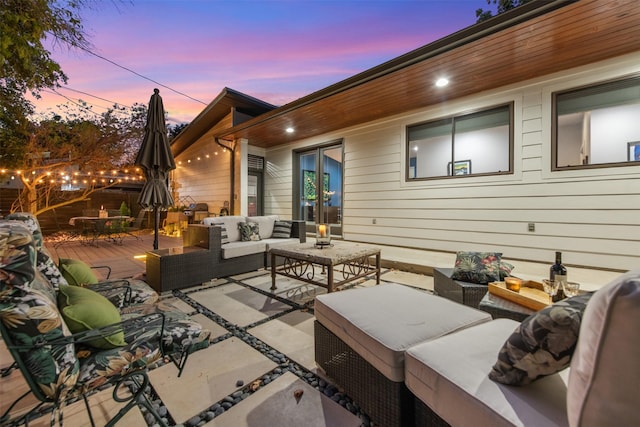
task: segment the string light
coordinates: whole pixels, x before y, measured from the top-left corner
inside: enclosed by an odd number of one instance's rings
[[[46,171],[38,172],[36,169],[30,172],[19,170],[12,170],[5,168],[0,168],[0,178],[9,174],[9,179],[15,180],[17,176],[21,176],[25,174],[30,174],[22,178],[25,183],[33,182],[37,184],[43,184],[45,181],[42,177],[38,177],[39,174],[45,177],[47,182],[51,184],[65,184],[83,182],[81,183],[86,184],[90,181],[81,177],[90,177],[96,172],[90,171]],[[109,171],[98,171],[101,178],[100,182],[105,183],[109,182],[112,183],[116,182],[121,183],[125,181],[130,182],[144,182],[145,178],[141,174],[141,168],[135,168],[135,174],[129,173],[129,168],[122,171],[115,170]],[[94,179],[92,183],[98,183]]]
[[[178,168],[181,168],[191,164],[197,161],[205,161],[214,158],[220,154],[217,150],[212,153],[214,154],[208,153],[201,155],[197,155],[192,158],[188,158],[181,160],[176,160],[176,164]],[[229,151],[223,148],[223,153],[227,153]]]

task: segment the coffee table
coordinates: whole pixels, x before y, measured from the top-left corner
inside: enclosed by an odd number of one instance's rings
[[[327,288],[328,293],[332,292],[338,287],[362,277],[375,273],[377,284],[380,284],[380,248],[368,245],[346,242],[333,242],[331,246],[316,249],[314,242],[306,243],[287,245],[270,249],[271,265],[272,291],[276,290],[276,274],[296,279],[308,283]],[[341,265],[342,280],[335,282],[334,277],[334,267]],[[323,271],[319,276],[314,267],[315,265],[322,266]],[[375,256],[375,265],[371,265],[370,257]],[[276,261],[277,257],[282,258],[281,265],[277,265]],[[324,279],[326,273],[326,282]]]

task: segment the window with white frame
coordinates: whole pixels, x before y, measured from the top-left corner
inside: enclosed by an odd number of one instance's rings
[[[508,104],[479,111],[408,126],[407,131],[407,168],[406,175],[408,180],[417,180],[450,177],[512,173],[513,155],[513,116],[512,112],[513,104]]]
[[[553,94],[554,119],[554,127],[552,147],[552,170],[614,166],[637,165],[640,160],[640,77],[633,77]]]

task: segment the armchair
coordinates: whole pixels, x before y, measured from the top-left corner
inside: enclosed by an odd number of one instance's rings
[[[61,259],[57,265],[44,245],[42,232],[37,218],[31,213],[18,212],[7,215],[6,220],[22,223],[32,233],[37,253],[37,268],[55,288],[61,285],[69,284],[82,286],[86,286],[105,296],[115,305],[120,308],[135,304],[153,304],[158,300],[159,296],[150,286],[141,280],[133,279],[109,279],[110,267],[106,266],[93,267],[108,269],[107,280],[99,281],[91,271],[91,267],[80,261],[68,259]]]
[[[166,425],[147,400],[145,391],[148,380],[147,371],[168,356],[178,366],[180,375],[190,353],[208,346],[210,333],[184,314],[161,304],[142,304],[118,309],[103,296],[89,288],[61,285],[56,288],[37,270],[37,250],[32,233],[18,222],[0,221],[0,333],[17,365],[29,385],[29,391],[17,399],[0,418],[0,423],[25,423],[36,413],[51,411],[52,423],[62,422],[62,411],[66,404],[81,398],[85,401],[90,420],[94,425],[87,397],[99,388],[113,386],[113,399],[127,404],[106,424],[111,427],[132,407],[138,405],[152,415],[160,425]],[[11,412],[17,403],[31,393],[41,402],[28,413],[15,420],[11,419]],[[130,387],[131,397],[123,398],[120,392],[125,387]]]

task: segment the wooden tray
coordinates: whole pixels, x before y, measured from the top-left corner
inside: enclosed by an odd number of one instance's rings
[[[488,285],[488,291],[493,294],[533,310],[540,310],[551,304],[550,297],[543,290],[542,284],[534,281],[523,281],[519,292],[512,291],[506,288],[505,282],[490,282]]]

